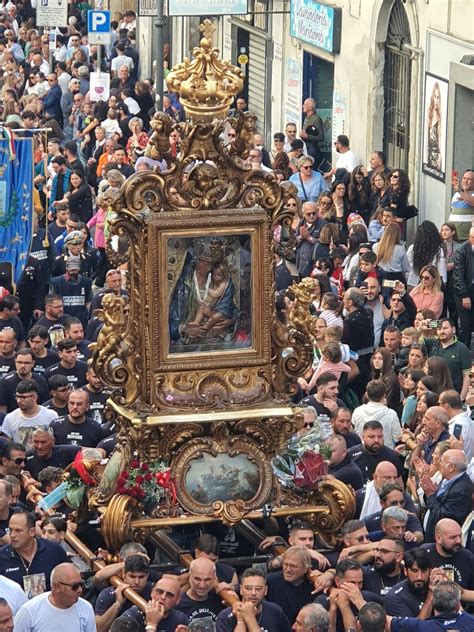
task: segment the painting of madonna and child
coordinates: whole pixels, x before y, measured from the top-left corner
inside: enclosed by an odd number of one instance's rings
[[[252,344],[252,331],[251,236],[246,234],[217,237],[180,237],[167,239],[167,264],[168,268],[170,353],[211,352],[251,348]]]

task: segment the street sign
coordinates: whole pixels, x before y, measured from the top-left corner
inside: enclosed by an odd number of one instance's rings
[[[162,0],[139,0],[138,5],[138,15],[141,17],[150,17],[148,16],[154,17],[158,15],[158,1],[164,2]]]
[[[88,44],[110,44],[111,40],[111,12],[108,10],[89,10],[87,14],[88,28]]]
[[[39,0],[36,6],[36,23],[38,26],[49,27],[68,27],[68,4],[67,0]]]

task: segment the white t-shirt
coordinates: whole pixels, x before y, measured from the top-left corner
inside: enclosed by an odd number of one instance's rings
[[[32,434],[33,430],[39,427],[49,428],[50,423],[58,417],[57,412],[44,407],[40,405],[39,412],[33,417],[25,417],[19,408],[6,415],[1,429],[3,433],[9,437],[15,442],[21,443],[28,448],[33,448]]]
[[[346,169],[350,173],[352,173],[353,169],[361,164],[360,159],[355,155],[353,151],[349,149],[347,152],[338,154],[336,165],[336,169]]]
[[[0,576],[0,596],[6,600],[11,608],[13,615],[15,615],[23,604],[27,602],[27,598],[24,592],[17,583],[1,575]]]
[[[111,71],[117,73],[120,67],[125,66],[130,70],[134,68],[134,63],[132,58],[125,55],[117,55],[117,57],[113,58],[111,64]]]
[[[79,598],[78,602],[68,609],[61,609],[57,608],[51,604],[48,598],[51,593],[47,592],[32,599],[21,608],[14,618],[14,626],[15,632],[65,632],[96,632],[96,626],[94,612],[91,605],[85,599]]]

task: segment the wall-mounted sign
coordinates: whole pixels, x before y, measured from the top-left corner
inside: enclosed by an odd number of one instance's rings
[[[36,4],[36,22],[38,26],[61,27],[66,27],[68,24],[68,4],[67,0],[40,0],[40,2]]]
[[[331,53],[335,54],[340,52],[341,36],[342,9],[330,7],[324,4],[310,0],[291,0],[290,7],[290,35]]]

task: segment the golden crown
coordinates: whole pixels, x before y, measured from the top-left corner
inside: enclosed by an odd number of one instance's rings
[[[195,248],[195,254],[199,260],[200,259],[207,260],[211,262],[219,262],[224,258],[225,254],[225,247],[223,243],[220,239],[212,238],[209,240],[202,239],[198,241]]]
[[[188,117],[196,121],[209,121],[215,118],[225,118],[235,96],[240,93],[243,87],[244,76],[241,70],[228,61],[224,61],[219,58],[219,50],[212,47],[212,34],[215,30],[215,26],[207,19],[198,27],[204,36],[200,42],[200,47],[196,47],[192,54],[194,59],[185,58],[183,62],[173,67],[166,79],[168,89],[179,94],[181,102]]]

